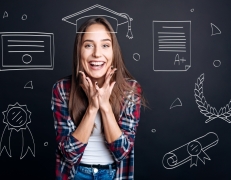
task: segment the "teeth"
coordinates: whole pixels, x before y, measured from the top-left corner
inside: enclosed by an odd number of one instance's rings
[[[103,62],[92,62],[89,64],[94,65],[99,65],[97,66],[102,65],[105,63]]]

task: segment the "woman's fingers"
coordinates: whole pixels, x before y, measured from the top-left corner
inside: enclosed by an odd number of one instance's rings
[[[110,81],[111,78],[117,69],[116,68],[112,68],[114,69],[108,70],[105,80],[103,87],[104,86],[105,87],[109,85]]]
[[[89,88],[88,86],[90,94],[91,96],[95,94],[96,91],[95,90],[96,88],[93,84],[90,78],[86,77],[88,78],[86,78],[89,84]],[[96,83],[97,83],[97,82],[96,81]]]
[[[113,68],[113,66],[110,66],[107,71],[106,74],[105,79],[108,77],[111,72]]]
[[[91,86],[92,86],[92,85],[91,81],[89,77],[86,77],[85,73],[81,71],[78,72],[81,74],[82,74],[82,79],[81,79],[84,86],[88,89],[90,89],[87,87]]]
[[[110,95],[112,91],[112,89],[113,89],[116,82],[117,81],[115,81],[111,83],[110,88]]]
[[[88,77],[86,77],[86,81],[87,81],[90,88],[92,88],[92,83],[90,78]]]
[[[95,89],[98,91],[100,89],[97,82],[95,82]]]

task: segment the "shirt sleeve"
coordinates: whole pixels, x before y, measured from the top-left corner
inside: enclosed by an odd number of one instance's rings
[[[140,106],[141,98],[141,88],[139,84],[135,81],[134,80],[132,86],[135,86],[137,89],[137,93],[135,94],[130,95],[129,99],[131,99],[131,101],[126,100],[125,105],[122,111],[121,112],[120,118],[118,122],[118,126],[119,125],[122,132],[122,135],[116,140],[110,143],[109,143],[105,140],[107,146],[112,153],[116,161],[119,162],[125,158],[129,154],[132,149],[133,145],[134,147],[135,136],[140,118],[140,110],[141,104]]]
[[[66,88],[65,87],[65,82],[60,81],[55,84],[54,85],[52,91],[51,108],[53,112],[54,120],[54,125],[56,133],[56,141],[58,149],[61,153],[66,161],[67,161],[72,164],[76,163],[80,161],[80,157],[82,156],[86,146],[87,146],[87,143],[85,144],[81,142],[74,137],[73,137],[71,133],[76,129],[76,127],[69,114],[67,102],[67,98],[66,96],[68,92],[64,91],[68,89]]]

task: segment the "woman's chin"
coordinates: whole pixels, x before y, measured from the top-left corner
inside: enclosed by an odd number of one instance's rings
[[[91,74],[91,78],[94,79],[99,79],[103,78],[105,74]]]

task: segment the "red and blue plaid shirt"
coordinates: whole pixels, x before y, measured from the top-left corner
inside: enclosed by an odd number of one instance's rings
[[[79,140],[72,136],[72,132],[75,131],[76,127],[69,114],[68,108],[68,104],[71,84],[71,75],[56,82],[53,87],[52,92],[51,109],[53,110],[54,120],[54,124],[56,132],[56,140],[57,144],[56,153],[56,180],[65,180],[74,179],[75,174],[85,149],[87,145],[79,141]],[[117,165],[117,170],[115,180],[121,180],[123,179],[130,180],[134,179],[134,146],[135,136],[140,117],[140,100],[141,88],[137,81],[133,80],[127,80],[131,85],[137,89],[137,94],[128,95],[130,100],[125,100],[123,107],[121,110],[120,116],[118,124],[123,134],[114,142],[108,143],[105,138],[105,143],[108,148],[112,153]]]

